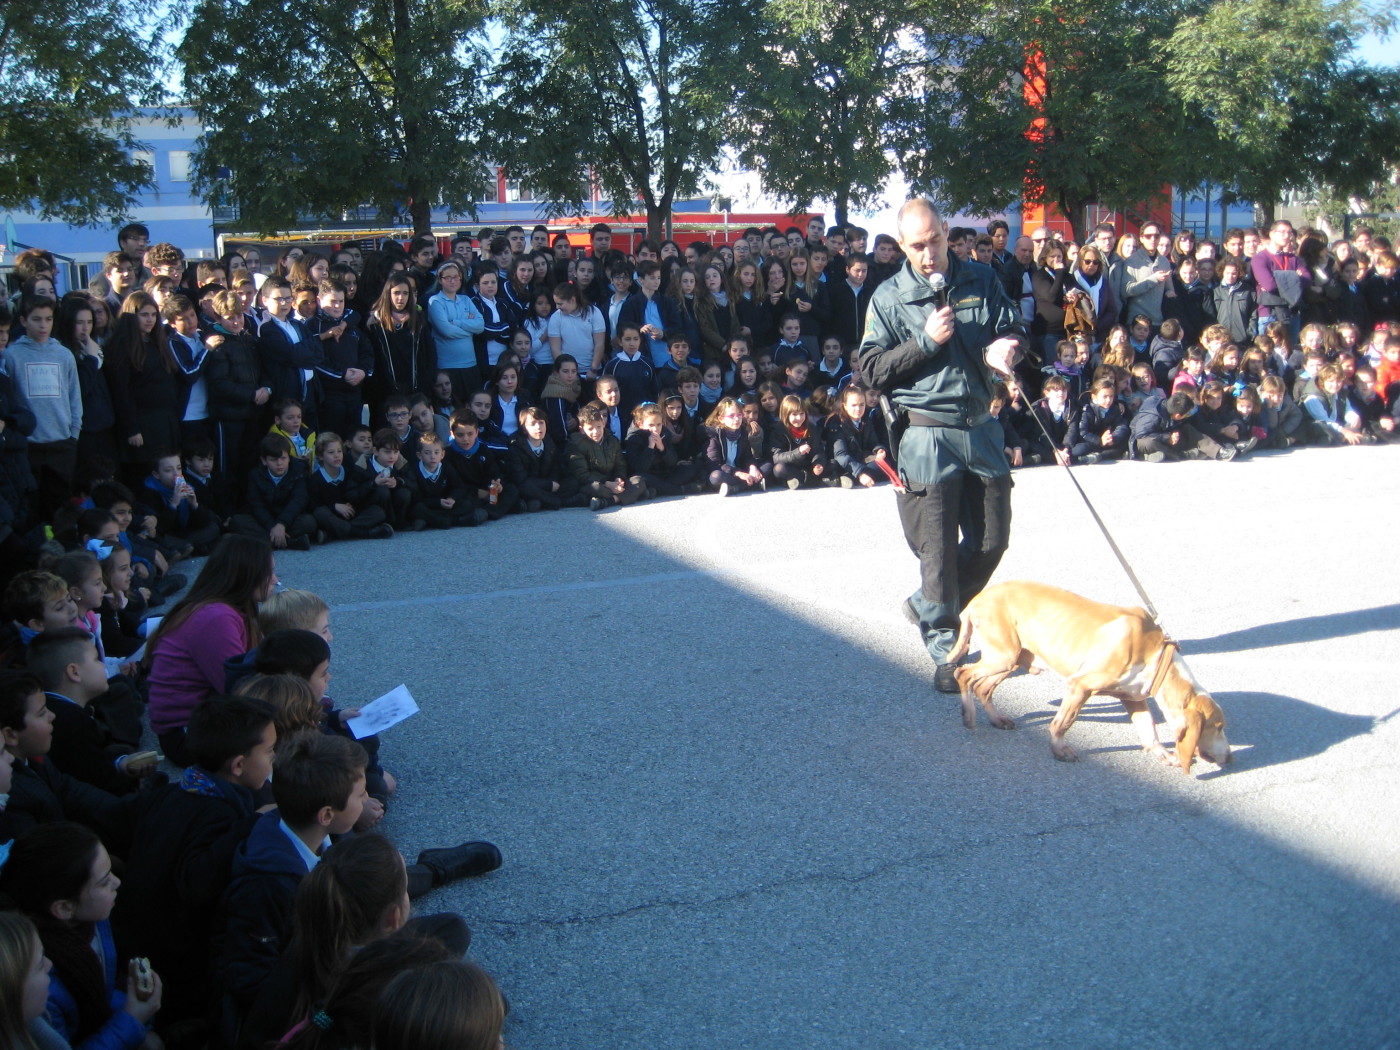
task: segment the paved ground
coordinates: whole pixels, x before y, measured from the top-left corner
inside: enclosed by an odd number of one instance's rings
[[[474,956],[497,977],[513,1004],[508,1039],[516,1050],[1044,1047],[1400,1047],[1400,867],[1395,660],[1400,631],[1395,524],[1400,501],[1400,448],[1304,451],[1237,464],[1107,465],[1078,472],[1201,678],[1227,712],[1238,761],[1188,779],[1140,756],[1121,708],[1092,703],[1070,737],[1086,759],[1075,766],[1051,760],[1045,728],[1060,690],[1054,675],[1009,680],[998,696],[1021,730],[963,729],[953,700],[931,692],[932,665],[897,606],[917,579],[886,489],[666,501],[598,515],[577,511],[515,519],[487,528],[285,554],[278,561],[284,584],[314,588],[333,604],[335,694],[344,704],[408,683],[424,713],[385,735],[385,763],[400,776],[401,795],[385,824],[406,852],[475,836],[495,840],[507,855],[500,872],[441,891],[420,906],[459,909],[475,928]],[[1037,577],[1110,602],[1136,599],[1060,470],[1018,474],[1013,543],[998,578]]]

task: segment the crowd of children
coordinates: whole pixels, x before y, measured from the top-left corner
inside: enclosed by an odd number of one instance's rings
[[[467,236],[443,259],[431,237],[373,253],[284,250],[274,273],[258,273],[251,252],[189,267],[171,244],[112,252],[94,289],[53,298],[52,256],[28,251],[13,315],[0,317],[0,544],[4,565],[0,681],[0,1044],[22,1048],[259,1047],[495,1048],[506,1005],[489,976],[462,959],[471,934],[456,915],[411,917],[409,900],[449,880],[495,870],[502,854],[487,841],[424,851],[411,865],[374,829],[398,787],[374,737],[353,738],[355,710],[331,702],[329,608],[312,593],[275,590],[274,551],[428,529],[482,526],[514,514],[629,505],[649,498],[898,483],[895,449],[879,392],[863,384],[857,348],[871,291],[901,265],[894,239],[881,234],[867,257],[862,229],[752,230],[733,245],[641,243],[630,259],[610,249],[611,230],[599,223],[587,258],[518,227],[484,238],[479,261]],[[1205,244],[1184,246],[1165,309],[1129,279],[1145,258],[1041,239],[1044,274],[996,222],[987,235],[951,230],[951,251],[997,268],[1025,314],[1034,352],[993,399],[1011,466],[1234,458],[1257,449],[1396,440],[1400,418],[1400,347],[1392,255],[1378,237],[1346,253],[1339,284],[1314,276],[1313,319],[1304,326],[1257,266]],[[191,585],[171,567],[194,555],[209,557]],[[1199,272],[1218,263],[1223,282],[1205,288]],[[185,591],[161,619],[150,613]]]
[[[8,627],[0,686],[0,1045],[28,1050],[304,1046],[461,1047],[497,1050],[505,1003],[489,977],[464,959],[471,932],[456,914],[413,916],[410,900],[452,880],[489,873],[503,863],[498,847],[481,840],[422,851],[411,864],[376,828],[398,787],[375,737],[353,735],[358,708],[338,708],[329,695],[332,634],[329,607],[311,592],[276,589],[274,554],[269,539],[231,534],[218,539],[196,579],[160,622],[123,623],[108,566],[128,555],[117,536],[94,537],[84,548],[11,578],[2,597]],[[421,1016],[394,1012],[404,999],[458,988],[467,999]]]

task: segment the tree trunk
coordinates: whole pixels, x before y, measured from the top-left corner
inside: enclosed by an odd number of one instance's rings
[[[1085,244],[1085,214],[1089,200],[1084,198],[1072,197],[1062,191],[1058,196],[1057,203],[1059,209],[1070,227],[1072,238],[1079,245]]]
[[[432,233],[431,213],[432,209],[431,202],[421,197],[415,195],[410,204],[410,213],[413,223],[415,236],[423,235]]]
[[[849,208],[849,197],[848,188],[843,186],[837,193],[834,199],[834,213],[832,225],[846,226],[848,222]]]

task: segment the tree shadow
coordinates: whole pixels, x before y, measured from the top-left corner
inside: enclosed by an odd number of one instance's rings
[[[1318,641],[1358,634],[1400,628],[1400,603],[1274,622],[1205,638],[1179,640],[1181,651],[1185,656],[1248,651],[1284,645]]]

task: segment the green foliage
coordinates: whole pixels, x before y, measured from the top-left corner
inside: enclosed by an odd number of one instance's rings
[[[1326,196],[1370,196],[1400,158],[1400,73],[1357,65],[1353,41],[1368,29],[1387,30],[1392,24],[1394,5],[1371,10],[1352,0],[1221,0],[1205,11],[1182,20],[1163,49],[1167,62],[1167,84],[1187,107],[1203,115],[1213,127],[1199,145],[1213,167],[1215,180],[1232,184],[1236,198],[1257,200],[1268,214],[1285,190],[1311,191]]]
[[[893,140],[912,185],[952,207],[985,214],[1020,200],[1058,205],[1082,238],[1085,205],[1094,202],[1121,209],[1158,197],[1172,182],[1194,184],[1198,168],[1190,144],[1194,129],[1191,117],[1163,88],[1164,63],[1155,46],[1167,38],[1181,10],[1177,4],[1137,0],[1031,0],[1025,4],[959,5],[926,10],[924,37],[929,57],[926,103],[915,120],[902,127]],[[1027,58],[1037,52],[1044,57],[1047,74],[1044,92],[1031,99],[1047,121],[1039,141],[1026,134],[1033,114],[1024,94]]]
[[[869,0],[772,0],[763,11],[763,19],[748,39],[749,73],[736,81],[728,133],[742,163],[758,173],[765,190],[802,211],[820,196],[834,201],[836,222],[845,222],[848,208],[865,208],[877,201],[896,165],[885,144],[889,128],[912,118],[919,56],[904,45],[910,12],[900,3],[876,3]]]
[[[617,214],[630,212],[636,200],[644,205],[652,235],[659,235],[676,199],[699,192],[723,142],[723,117],[733,79],[740,33],[754,22],[744,0],[517,0],[500,12],[510,31],[493,76],[496,95],[488,133],[508,171],[534,189],[551,215],[581,214],[590,195],[589,172]]]
[[[475,40],[485,19],[478,0],[351,0],[343,4],[294,4],[284,0],[200,0],[179,49],[189,100],[208,130],[194,157],[196,189],[214,202],[238,204],[243,224],[262,233],[285,229],[306,218],[332,219],[361,204],[373,204],[386,219],[401,209],[410,211],[416,232],[426,232],[435,204],[470,215],[486,181],[485,158],[479,148],[483,97],[473,69],[483,61]]]
[[[123,121],[134,105],[153,105],[160,102],[158,50],[150,38],[149,6],[124,0],[92,4],[77,0],[5,0],[0,13],[0,208],[34,208],[46,219],[59,219],[78,225],[122,222],[134,199],[134,194],[153,180],[149,166],[133,159],[130,152],[141,147]]]

